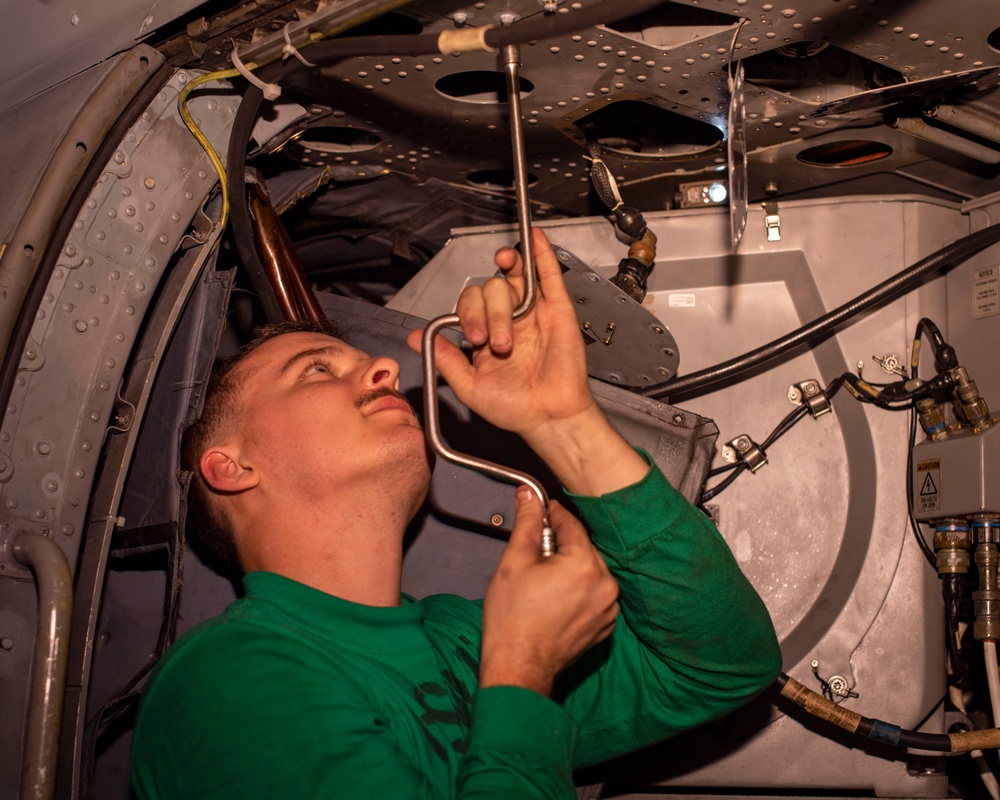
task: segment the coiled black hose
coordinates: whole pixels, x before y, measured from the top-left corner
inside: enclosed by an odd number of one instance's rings
[[[782,357],[791,357],[798,348],[813,344],[827,336],[859,314],[872,310],[909,292],[929,276],[939,272],[944,272],[1000,240],[1000,223],[982,229],[944,247],[825,315],[780,338],[736,358],[674,380],[641,389],[638,393],[657,399],[693,394],[723,381],[730,381],[756,368]]]

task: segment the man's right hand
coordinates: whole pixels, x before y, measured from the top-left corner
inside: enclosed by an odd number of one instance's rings
[[[522,485],[517,492],[517,516],[510,540],[488,589],[483,606],[483,636],[481,649],[480,688],[514,684],[549,696],[556,676],[590,647],[610,636],[618,613],[618,587],[599,551],[595,550],[583,525],[555,500],[550,503],[550,521],[557,535],[558,552],[549,558],[541,559],[542,504],[530,489]]]

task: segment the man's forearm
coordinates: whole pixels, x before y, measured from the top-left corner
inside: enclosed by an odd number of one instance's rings
[[[526,442],[542,459],[570,492],[581,495],[600,496],[632,485],[642,480],[649,471],[649,466],[611,425],[600,409],[595,404],[574,417],[549,421],[524,435]]]

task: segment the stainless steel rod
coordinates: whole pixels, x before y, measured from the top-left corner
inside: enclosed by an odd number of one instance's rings
[[[64,552],[50,539],[37,533],[24,533],[13,542],[12,553],[15,559],[32,570],[35,576],[38,595],[38,623],[35,640],[27,728],[24,742],[20,799],[25,800],[47,800],[53,796],[67,665],[72,608],[72,577]]]
[[[434,353],[434,339],[444,328],[459,326],[460,320],[456,313],[436,318],[425,328],[422,341],[425,418],[425,435],[432,450],[446,460],[485,473],[514,484],[526,484],[535,492],[543,506],[544,512],[541,552],[543,557],[549,557],[556,552],[555,534],[549,523],[547,494],[541,483],[530,475],[489,461],[453,450],[444,441],[441,435]],[[527,191],[528,183],[521,114],[519,70],[520,62],[518,45],[507,45],[502,49],[501,58],[507,80],[509,119],[513,157],[515,189],[524,280],[524,293],[513,313],[514,320],[520,318],[533,307],[537,293],[537,279],[531,242],[530,204]]]

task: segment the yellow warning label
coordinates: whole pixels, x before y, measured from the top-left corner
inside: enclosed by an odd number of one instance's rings
[[[916,505],[919,512],[939,511],[942,507],[941,494],[941,463],[939,459],[917,463],[914,484],[916,492]]]

